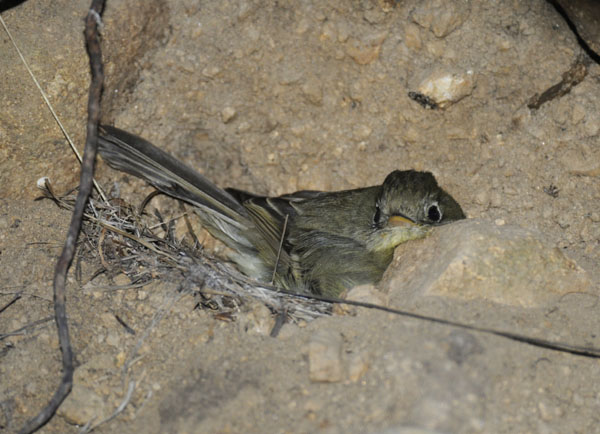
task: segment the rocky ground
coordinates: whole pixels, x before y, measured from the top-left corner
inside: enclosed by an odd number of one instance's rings
[[[403,245],[379,287],[356,290],[348,296],[401,309],[566,343],[599,347],[600,243],[600,67],[582,48],[563,17],[548,2],[408,1],[275,2],[233,1],[209,2],[160,0],[127,2],[109,0],[104,16],[103,43],[107,74],[103,120],[141,135],[179,157],[221,186],[233,186],[263,194],[280,194],[301,189],[335,190],[377,184],[393,169],[429,170],[458,201],[471,219],[437,230],[427,239]],[[365,309],[337,309],[334,315],[284,325],[277,338],[268,337],[274,318],[262,302],[249,300],[225,313],[198,307],[198,295],[178,292],[185,275],[160,271],[142,288],[113,289],[130,283],[130,277],[116,268],[89,279],[104,265],[99,253],[84,249],[92,241],[85,238],[69,282],[68,311],[77,366],[73,393],[42,432],[79,432],[77,425],[96,424],[112,414],[123,401],[128,404],[117,417],[98,426],[96,432],[399,432],[481,433],[546,432],[600,432],[600,363],[595,359],[544,349],[496,336]],[[5,32],[1,31],[0,128],[0,308],[18,293],[23,296],[0,313],[0,431],[15,432],[46,403],[60,380],[60,356],[53,319],[51,278],[71,214],[48,200],[38,200],[37,179],[48,175],[59,194],[77,186],[79,168]],[[1,14],[68,131],[79,145],[84,141],[88,77],[82,32],[88,1],[28,1]],[[151,188],[100,163],[96,177],[106,189],[137,205]],[[176,202],[162,197],[151,202],[165,218],[181,214]],[[439,93],[446,76],[451,83],[448,98]],[[220,250],[208,239],[207,249]]]

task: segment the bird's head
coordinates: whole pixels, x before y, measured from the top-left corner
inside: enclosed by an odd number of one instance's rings
[[[381,228],[410,225],[425,226],[432,226],[441,225],[466,218],[460,206],[452,196],[439,187],[435,178],[430,172],[421,172],[412,170],[402,171],[397,170],[390,173],[384,181],[376,206],[373,222],[374,227]]]

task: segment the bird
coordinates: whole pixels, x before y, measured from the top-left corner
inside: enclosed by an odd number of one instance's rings
[[[104,161],[111,167],[141,178],[163,193],[192,205],[201,222],[211,235],[225,243],[233,252],[230,258],[245,275],[264,283],[272,282],[276,286],[295,293],[335,297],[357,285],[377,283],[393,259],[394,250],[400,244],[427,236],[432,228],[466,218],[462,208],[454,198],[439,186],[433,174],[425,171],[395,170],[388,174],[381,185],[332,192],[304,190],[275,197],[263,196],[232,188],[220,188],[196,171],[141,137],[110,125],[101,125],[99,129],[98,150]]]

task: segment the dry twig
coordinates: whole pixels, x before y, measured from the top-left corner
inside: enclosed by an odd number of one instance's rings
[[[96,157],[98,134],[98,125],[100,117],[100,102],[103,83],[103,70],[98,29],[100,18],[104,5],[104,0],[93,0],[86,19],[85,32],[86,41],[92,75],[89,92],[87,134],[83,157],[79,190],[65,244],[56,266],[54,282],[54,306],[60,346],[62,353],[63,376],[59,385],[52,398],[43,410],[22,428],[21,433],[30,433],[37,430],[51,419],[58,408],[71,391],[73,378],[73,355],[69,335],[66,311],[66,276],[74,255],[76,242],[81,228],[83,214],[93,183],[93,175]]]

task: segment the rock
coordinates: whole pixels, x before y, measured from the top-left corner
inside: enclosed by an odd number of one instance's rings
[[[206,67],[202,70],[202,74],[206,77],[212,79],[216,77],[216,76],[220,74],[221,70],[218,66],[212,65]]]
[[[572,149],[568,150],[560,157],[560,161],[567,170],[574,175],[589,176],[595,177],[600,176],[600,152],[587,151],[582,147],[579,149]]]
[[[461,26],[468,18],[470,11],[470,1],[449,2],[442,0],[427,0],[419,3],[417,7],[411,11],[411,19],[421,26],[430,30],[439,38],[443,38]]]
[[[480,299],[512,306],[530,307],[547,306],[568,292],[584,292],[590,289],[591,281],[585,272],[557,248],[544,244],[532,231],[508,225],[498,226],[493,223],[480,220],[466,220],[435,229],[431,236],[423,240],[402,244],[397,248],[393,262],[387,271],[380,286],[390,294],[390,306],[402,306],[407,299],[428,296],[459,298],[467,300]]]
[[[420,50],[422,46],[422,42],[420,34],[420,29],[416,24],[408,23],[405,28],[405,42],[406,46],[412,49],[416,50]]]
[[[475,86],[474,75],[472,71],[456,74],[441,71],[434,73],[420,83],[418,90],[419,93],[426,96],[431,100],[436,103],[439,108],[445,108],[459,101],[465,97],[471,94]]]
[[[131,284],[131,280],[127,275],[123,273],[118,273],[113,279],[115,285],[120,287],[124,287],[129,285]]]
[[[114,331],[110,331],[107,336],[106,339],[106,343],[111,346],[115,347],[119,347],[120,343],[120,338],[118,333]]]
[[[381,47],[387,36],[387,32],[383,32],[372,36],[364,40],[359,40],[351,38],[346,42],[345,47],[346,53],[357,63],[361,65],[369,64],[378,59]]]
[[[57,412],[59,416],[63,417],[70,424],[82,426],[93,420],[98,421],[106,418],[106,404],[100,396],[90,389],[79,384],[74,384],[72,391],[59,408]]]
[[[343,340],[341,334],[337,331],[321,329],[314,333],[310,340],[308,353],[309,363],[309,376],[311,381],[316,382],[338,382],[344,380],[344,366],[342,358]]]
[[[223,123],[228,123],[234,118],[236,114],[236,110],[232,107],[228,106],[221,111],[221,115]]]
[[[250,334],[269,336],[275,324],[275,317],[265,305],[259,301],[249,300],[244,313],[241,313],[238,317],[238,324],[242,330]]]
[[[314,105],[319,106],[322,104],[323,97],[323,93],[321,83],[317,78],[311,78],[301,85],[301,90],[307,101]]]

